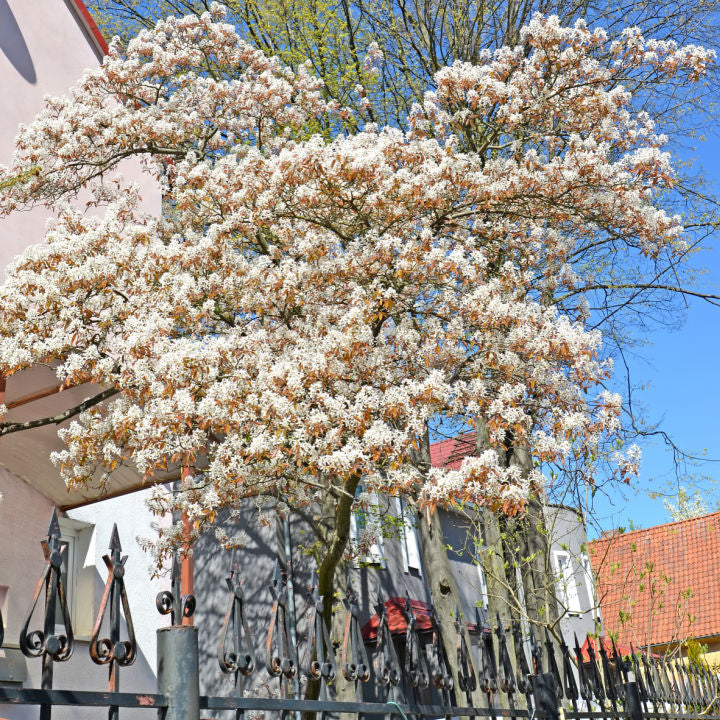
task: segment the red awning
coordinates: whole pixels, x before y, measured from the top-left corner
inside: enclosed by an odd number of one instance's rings
[[[385,604],[389,630],[393,635],[404,634],[407,628],[407,620],[405,615],[406,601],[405,597],[391,597],[383,603]],[[416,619],[416,626],[419,630],[423,631],[432,629],[432,609],[429,604],[419,600],[410,599],[411,606]],[[361,630],[364,641],[371,641],[376,639],[379,626],[379,614],[374,614]]]
[[[599,646],[597,640],[587,636],[581,648],[583,662],[590,662],[590,657],[588,649],[591,645],[594,650],[597,659],[599,652]],[[612,640],[606,636],[600,636],[599,640],[602,646],[608,654],[608,656],[612,656],[613,652]],[[616,643],[616,647],[619,654],[624,657],[632,655],[632,650],[630,646],[622,643]]]

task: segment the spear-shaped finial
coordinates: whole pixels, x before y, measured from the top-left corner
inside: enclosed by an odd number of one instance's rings
[[[48,528],[47,544],[42,543],[46,554],[46,558],[50,566],[58,570],[62,565],[63,557],[63,549],[60,543],[60,538],[61,532],[57,515],[57,511],[54,507]]]
[[[50,520],[47,533],[49,539],[55,537],[59,538],[61,533],[57,513],[57,509],[53,508],[52,514]]]
[[[110,556],[112,560],[112,572],[116,577],[120,577],[124,576],[124,565],[128,556],[122,556],[122,548],[117,527],[114,523],[109,544]]]
[[[108,549],[112,551],[117,551],[121,553],[122,549],[116,522],[115,524],[114,522],[110,538]]]
[[[239,577],[239,565],[236,558],[236,548],[233,547],[230,560],[230,568],[229,573],[226,579],[226,584],[231,593],[240,598],[242,597],[242,589]]]

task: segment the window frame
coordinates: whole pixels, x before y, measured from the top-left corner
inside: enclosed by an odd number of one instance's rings
[[[387,563],[382,533],[382,527],[379,523],[378,528],[379,532],[376,541],[369,549],[367,554],[355,557],[354,566],[357,567],[367,566],[386,569]],[[372,520],[373,514],[379,515],[379,497],[375,490],[368,493],[370,500],[369,505],[376,509],[371,513],[356,509],[352,512],[350,520],[350,539],[357,542],[360,534],[360,530],[368,525],[367,518],[371,516],[371,524],[376,522]],[[356,497],[366,490],[362,485],[358,485],[356,492]],[[359,523],[362,516],[362,524]]]
[[[416,522],[410,513],[407,512],[407,508],[401,497],[395,497],[395,508],[401,529],[401,533],[400,542],[403,566],[403,571],[407,574],[411,574],[411,571],[415,571],[419,577],[423,577],[422,562],[422,558]]]
[[[90,640],[95,613],[95,578],[97,571],[95,560],[95,525],[67,517],[58,517],[61,546],[66,546],[63,555],[63,563],[66,567],[66,588],[68,608],[75,638],[79,640]],[[56,624],[57,632],[61,631],[62,626]]]
[[[557,580],[556,584],[564,600],[564,603],[567,614],[575,616],[582,615],[583,609],[579,591],[580,583],[575,572],[572,556],[569,550],[557,549],[553,551],[553,558],[557,575]]]

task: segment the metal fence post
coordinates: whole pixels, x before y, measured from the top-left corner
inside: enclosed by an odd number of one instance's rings
[[[533,694],[536,714],[543,718],[551,720],[558,720],[560,716],[560,707],[553,674],[549,673],[540,673],[530,676],[532,684]]]
[[[171,626],[157,630],[157,665],[158,691],[166,696],[168,705],[164,711],[160,711],[159,717],[165,720],[199,720],[199,671],[198,648],[198,632],[196,626]]]
[[[627,720],[643,720],[643,714],[640,695],[637,683],[633,672],[628,672],[628,682],[624,683],[625,693],[625,713]]]

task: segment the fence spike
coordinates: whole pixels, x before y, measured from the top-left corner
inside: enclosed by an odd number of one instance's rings
[[[254,640],[246,616],[243,588],[236,559],[236,549],[233,549],[231,557],[231,567],[225,582],[230,594],[224,618],[218,645],[218,662],[222,673],[234,675],[234,684],[237,689],[240,674],[248,677],[254,671],[256,663],[255,658]],[[225,650],[230,640],[231,650]]]
[[[306,597],[310,611],[306,656],[302,669],[308,677],[312,677],[320,682],[320,699],[327,699],[327,684],[335,680],[337,664],[329,634],[323,615],[324,607],[324,597],[319,594],[319,586],[317,574],[314,570],[307,590]]]
[[[287,587],[280,568],[280,560],[276,559],[270,589],[273,599],[270,622],[267,635],[265,665],[269,674],[274,677],[282,675],[288,679],[294,678],[297,672],[298,665],[295,646],[290,642],[289,615],[287,596]]]
[[[389,628],[387,616],[387,609],[381,587],[378,592],[375,608],[378,616],[378,626],[376,640],[376,654],[374,664],[375,675],[378,681],[389,690],[400,685],[400,665]]]

